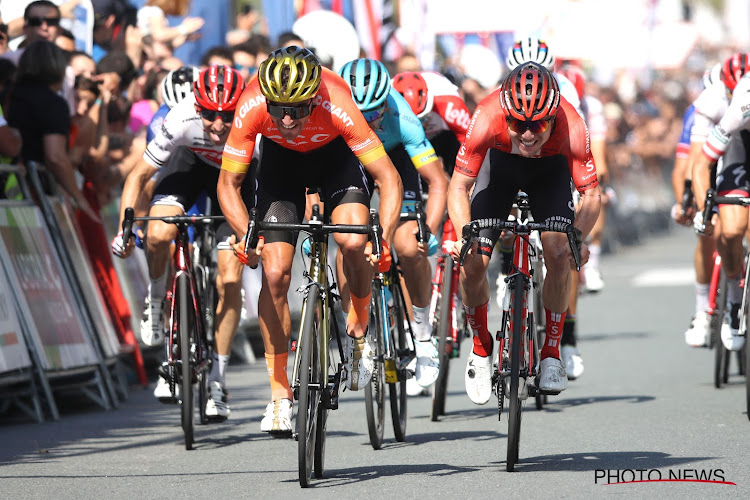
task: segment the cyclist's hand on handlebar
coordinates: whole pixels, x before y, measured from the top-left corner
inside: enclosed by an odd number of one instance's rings
[[[582,269],[585,263],[589,260],[590,252],[588,247],[586,243],[581,243],[580,250],[580,268]],[[568,246],[566,246],[568,256],[571,270],[576,270],[576,263],[571,248]]]
[[[687,208],[684,212],[681,203],[675,203],[672,208],[671,213],[672,219],[678,224],[688,226],[692,225],[696,212],[694,205]]]
[[[116,236],[112,239],[111,245],[112,253],[116,256],[121,258],[125,258],[129,257],[133,250],[134,246],[134,242],[132,238],[126,244],[123,240],[123,232],[121,229]]]
[[[417,243],[418,247],[418,252],[420,256],[432,256],[438,251],[439,243],[435,235],[428,231],[428,241],[424,243]],[[412,231],[415,236],[419,233],[419,229],[417,227]]]
[[[376,268],[378,272],[383,273],[389,271],[391,265],[392,259],[389,246],[384,239],[382,242],[382,254],[379,260],[372,250],[372,243],[368,241],[365,247],[365,256],[370,262],[372,266]]]
[[[229,242],[233,249],[235,254],[240,262],[244,265],[246,265],[254,269],[257,268],[264,243],[264,237],[260,236],[258,239],[258,244],[254,249],[250,249],[248,254],[245,253],[245,240],[244,238],[238,242],[235,235],[231,235]]]
[[[694,230],[699,234],[709,236],[713,235],[715,222],[714,217],[717,215],[713,213],[711,217],[704,221],[704,211],[698,211],[695,215],[693,222]]]
[[[453,245],[452,252],[453,259],[457,261],[460,259],[461,251],[463,247],[466,243],[461,237]],[[475,239],[471,244],[471,249],[468,251],[467,256],[475,254],[478,243]]]

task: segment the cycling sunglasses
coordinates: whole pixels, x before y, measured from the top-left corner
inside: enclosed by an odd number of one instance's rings
[[[234,111],[217,111],[206,109],[201,109],[200,112],[201,117],[209,121],[214,122],[218,116],[225,123],[231,124],[234,117]]]
[[[368,123],[372,122],[380,118],[384,114],[385,108],[385,103],[379,107],[375,109],[371,110],[366,110],[368,111],[363,110],[362,113],[365,119]]]
[[[522,135],[526,130],[530,130],[533,134],[540,134],[546,132],[551,126],[553,118],[549,118],[544,120],[530,121],[518,120],[514,118],[508,117],[508,126],[510,130],[518,134]]]
[[[59,26],[60,22],[60,17],[52,17],[32,16],[34,17],[29,17],[26,21],[29,27],[37,27],[41,26],[45,23],[50,27]]]
[[[267,110],[270,115],[275,118],[282,119],[287,115],[294,120],[309,116],[313,108],[312,102],[305,103],[295,106],[286,106],[274,104],[267,102]]]

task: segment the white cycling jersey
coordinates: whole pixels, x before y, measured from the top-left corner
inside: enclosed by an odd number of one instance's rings
[[[584,117],[583,113],[581,110],[581,102],[574,84],[566,77],[560,73],[553,73],[553,74],[557,81],[561,95],[576,109],[580,116]]]
[[[744,130],[750,130],[750,73],[744,75],[737,84],[732,94],[731,99],[727,108],[716,125],[712,128],[703,147],[703,153],[713,161],[717,161],[724,153],[727,149],[731,135]]]
[[[594,96],[588,95],[584,95],[583,99],[582,108],[585,108],[584,116],[591,140],[606,140],[607,125],[602,102]]]
[[[729,105],[729,99],[727,94],[726,87],[721,81],[717,81],[703,90],[696,100],[692,103],[695,107],[694,122],[691,132],[691,142],[705,142],[712,128],[723,116]]]
[[[167,164],[171,155],[178,146],[186,146],[197,154],[209,164],[219,169],[221,168],[222,155],[224,144],[215,145],[211,140],[204,127],[203,122],[194,107],[195,101],[195,96],[191,93],[169,111],[164,120],[161,128],[154,138],[148,145],[143,156],[144,160],[157,169],[161,168]]]

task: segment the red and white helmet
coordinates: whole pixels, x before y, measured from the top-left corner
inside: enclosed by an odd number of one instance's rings
[[[197,104],[205,109],[216,111],[231,111],[235,109],[244,88],[244,82],[242,77],[239,73],[231,67],[223,65],[213,65],[208,68],[203,70],[195,82],[193,90]]]
[[[742,77],[750,68],[750,54],[737,52],[723,63],[721,71],[721,79],[722,81],[730,92],[734,90],[738,82]]]
[[[534,62],[528,62],[516,67],[503,81],[500,94],[501,106],[506,117],[524,121],[534,121],[548,119],[556,114],[560,101],[560,93],[557,81],[551,73],[543,66]]]
[[[394,76],[392,80],[392,87],[402,95],[418,118],[422,118],[433,109],[434,99],[428,90],[427,83],[422,75],[418,72],[403,72]]]
[[[534,62],[539,64],[551,71],[555,63],[555,59],[545,41],[532,37],[528,37],[517,41],[509,48],[506,60],[506,66],[511,70],[524,63],[529,62]]]

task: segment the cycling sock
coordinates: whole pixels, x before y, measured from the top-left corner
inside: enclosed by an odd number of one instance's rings
[[[209,381],[216,381],[220,382],[223,387],[226,385],[225,378],[225,369],[228,364],[230,356],[228,355],[220,355],[214,352],[213,357],[213,361],[210,373],[209,374]]]
[[[491,355],[493,348],[493,342],[487,324],[487,315],[488,301],[482,305],[474,307],[464,306],[468,323],[473,333],[473,350],[474,354],[484,357]]]
[[[742,290],[740,286],[741,274],[742,273],[738,273],[735,277],[727,277],[727,302],[735,304],[741,303],[742,299]]]
[[[695,304],[695,309],[696,313],[701,312],[705,312],[708,310],[709,300],[709,295],[710,283],[702,284],[695,282],[695,291],[696,295]]]
[[[589,258],[587,265],[594,269],[599,269],[599,263],[601,252],[601,244],[589,244],[588,247],[590,253]]]
[[[552,357],[559,359],[560,357],[560,342],[563,330],[566,313],[564,312],[561,313],[553,312],[545,308],[546,320],[546,337],[545,342],[541,351],[541,359]]]
[[[560,344],[564,346],[576,346],[576,316],[572,314],[567,314],[563,326],[563,331],[561,339]]]
[[[149,285],[149,294],[153,302],[154,301],[164,301],[166,294],[166,290],[167,272],[165,271],[160,277],[156,278],[151,278]]]
[[[431,329],[429,323],[429,313],[430,309],[429,305],[424,307],[419,307],[412,305],[412,309],[414,320],[414,334],[417,341],[429,341],[432,335]]]
[[[292,400],[293,394],[287,376],[287,367],[288,353],[276,354],[271,355],[266,353],[265,357],[267,365],[267,370],[270,381],[272,396],[273,400],[287,399]]]
[[[351,303],[347,319],[347,333],[352,329],[351,327],[358,324],[364,329],[366,329],[369,322],[369,311],[371,294],[369,294],[363,298],[356,297],[350,290]]]

